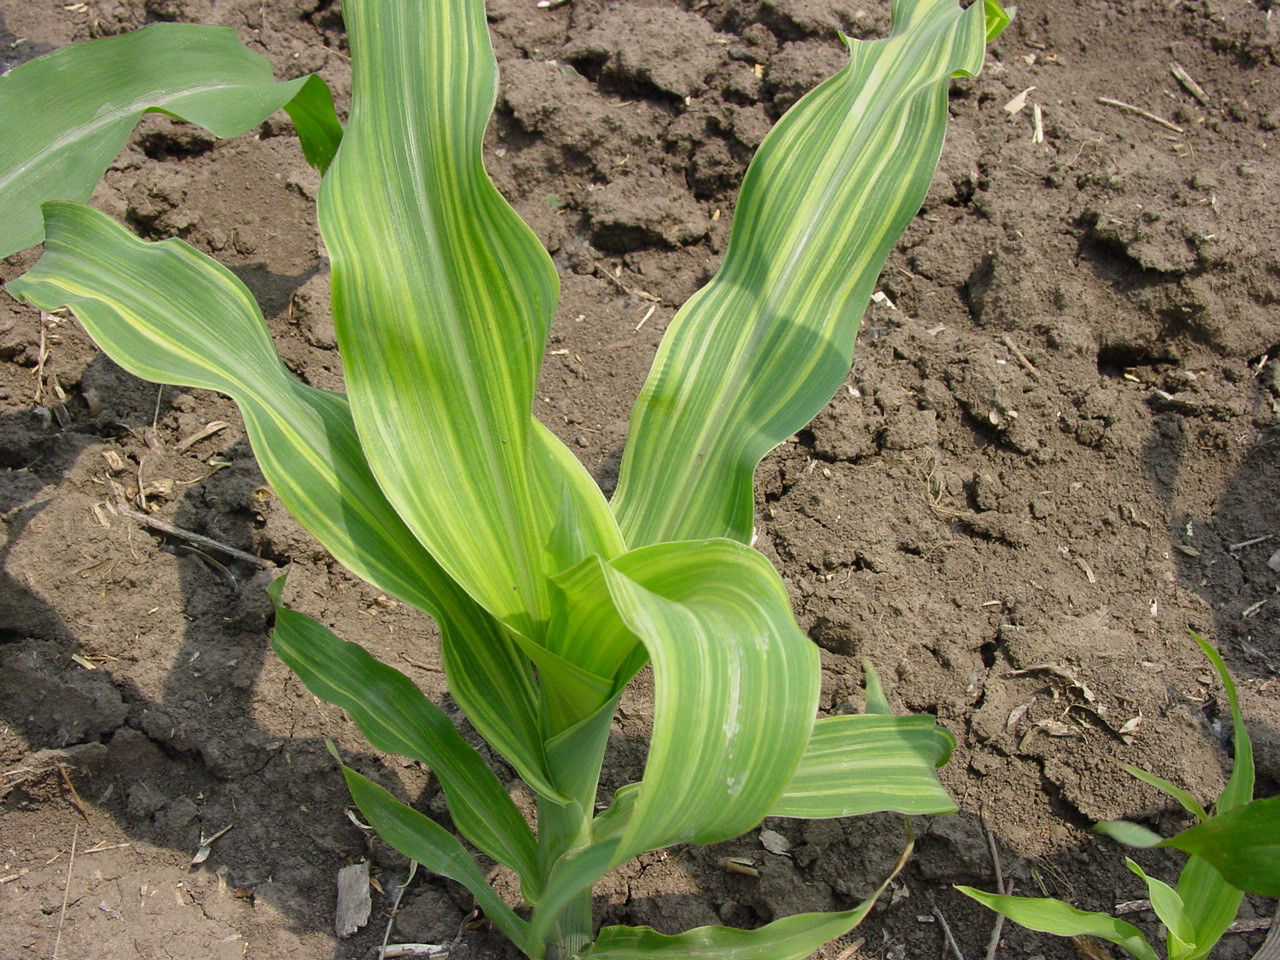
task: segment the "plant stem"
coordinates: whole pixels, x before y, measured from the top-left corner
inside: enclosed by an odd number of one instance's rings
[[[546,869],[566,853],[587,845],[590,841],[590,818],[576,802],[565,805],[557,804],[544,798],[538,798],[538,837],[540,857]],[[546,943],[548,960],[572,960],[592,942],[592,894],[589,889],[569,903],[557,918]]]

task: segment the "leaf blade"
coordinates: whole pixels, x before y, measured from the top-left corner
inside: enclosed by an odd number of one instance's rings
[[[452,581],[409,531],[382,494],[366,462],[344,397],[301,384],[277,358],[259,308],[248,290],[233,273],[181,241],[144,242],[100,212],[82,204],[56,202],[44,205],[47,235],[43,257],[25,274],[7,285],[13,296],[47,310],[70,307],[98,345],[125,369],[148,380],[214,389],[233,397],[240,409],[258,462],[272,488],[301,524],[354,573],[435,617],[441,624],[446,666],[459,701],[475,725],[533,787],[556,795],[545,773],[531,671],[501,627]]]
[[[937,779],[936,769],[949,754],[954,739],[929,716],[890,716],[864,714],[819,718],[795,774],[770,812],[770,816],[813,818],[856,816],[881,811],[893,811],[908,815],[953,813],[958,807]]]
[[[416,759],[428,766],[441,782],[455,827],[478,849],[515,870],[534,897],[540,883],[536,844],[531,830],[498,780],[476,751],[468,745],[445,715],[406,676],[374,658],[359,645],[343,641],[313,619],[283,606],[280,599],[281,580],[277,580],[270,592],[276,607],[276,622],[272,637],[273,649],[314,695],[345,710],[375,749]]]
[[[540,640],[550,604],[543,553],[556,519],[544,509],[548,499],[559,506],[566,483],[576,495],[569,502],[592,513],[580,528],[587,532],[614,526],[600,491],[580,483],[545,434],[539,435],[531,415],[534,384],[558,291],[558,280],[548,254],[490,182],[481,158],[482,133],[495,99],[496,69],[482,4],[457,0],[428,4],[350,0],[343,9],[354,63],[352,107],[342,146],[320,189],[320,224],[333,265],[335,321],[354,418],[379,484],[411,529],[454,579],[496,618],[535,642]],[[598,553],[617,552],[600,543]]]
[[[428,870],[459,882],[471,892],[487,917],[520,949],[527,952],[528,926],[493,890],[476,864],[457,839],[429,818],[397,800],[387,791],[344,764],[341,769],[353,798],[364,816],[386,842],[406,856],[417,861]]]
[[[976,74],[982,63],[986,31],[983,3],[962,12],[954,0],[899,0],[894,6],[894,32],[886,41],[849,42],[850,64],[801,100],[772,130],[747,170],[725,260],[715,278],[684,305],[671,323],[633,412],[613,506],[626,540],[633,547],[664,541],[724,536],[750,543],[753,524],[752,474],[763,455],[810,420],[831,397],[848,371],[858,326],[880,269],[898,235],[918,210],[938,161],[946,119],[948,77],[958,69]]]
[[[1047,898],[1026,898],[990,894],[965,886],[956,886],[955,889],[1011,920],[1029,929],[1064,937],[1089,936],[1105,940],[1121,947],[1139,960],[1158,960],[1156,953],[1139,930],[1132,925],[1103,913],[1081,911],[1059,900]]]
[[[231,28],[167,23],[148,26],[130,34],[93,40],[58,50],[20,65],[0,78],[0,258],[41,242],[41,202],[56,200],[86,200],[144,112],[158,109],[199,125],[222,138],[240,135],[301,95],[306,109],[299,131],[307,143],[322,127],[332,139],[337,120],[324,115],[324,81],[314,77],[276,83],[268,60],[242,46]]]
[[[674,936],[662,934],[648,927],[602,927],[596,943],[584,956],[590,960],[629,960],[702,958],[706,960],[802,960],[824,944],[853,930],[872,909],[890,882],[901,870],[912,850],[909,844],[891,874],[867,899],[848,911],[794,915],[777,920],[751,931],[717,926],[696,928]]]

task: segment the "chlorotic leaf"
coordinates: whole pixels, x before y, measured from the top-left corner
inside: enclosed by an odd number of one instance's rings
[[[725,261],[712,281],[683,306],[669,326],[632,415],[613,506],[627,543],[633,548],[660,541],[724,536],[749,543],[754,529],[753,471],[763,455],[808,422],[835,393],[848,371],[858,327],[881,268],[894,243],[920,208],[939,158],[948,112],[947,83],[954,72],[977,73],[983,63],[989,5],[976,2],[963,11],[955,0],[899,0],[894,4],[892,35],[880,41],[849,41],[849,65],[800,100],[770,132],[750,165],[738,201]]]
[[[818,693],[817,649],[795,624],[783,583],[762,555],[730,540],[662,544],[623,554],[611,562],[596,560],[601,586],[594,602],[612,605],[623,623],[644,645],[653,664],[655,695],[653,733],[643,779],[625,793],[625,816],[605,811],[595,843],[561,860],[549,873],[544,895],[532,919],[531,938],[540,942],[554,924],[559,910],[606,871],[639,852],[681,842],[709,843],[735,836],[756,825],[774,807],[798,765],[811,731]]]
[[[0,258],[39,243],[42,237],[41,203],[53,200],[85,201],[145,111],[162,111],[198,125],[220,137],[239,136],[284,106],[294,117],[308,161],[320,165],[341,133],[327,88],[317,76],[276,83],[268,61],[244,47],[229,27],[163,23],[145,27],[135,32],[73,45],[22,64],[0,77]]]
[[[605,500],[578,463],[546,445],[560,443],[537,429],[531,414],[534,386],[559,288],[556,274],[547,252],[489,181],[480,155],[484,128],[495,101],[496,67],[482,4],[470,0],[406,3],[348,0],[343,9],[354,64],[351,112],[341,147],[321,186],[319,222],[332,260],[335,322],[354,419],[373,471],[391,504],[449,575],[495,618],[536,643],[542,640],[550,605],[545,553],[564,502],[586,513],[577,526],[584,534],[604,533],[609,541],[586,544],[582,550],[612,557],[622,545]]]
[[[1117,820],[1099,822],[1093,826],[1094,832],[1107,836],[1127,846],[1138,848],[1148,848],[1160,845],[1163,839],[1160,835],[1141,825],[1130,821]]]
[[[1195,932],[1182,899],[1172,887],[1157,878],[1149,877],[1136,862],[1126,857],[1125,862],[1130,871],[1141,878],[1147,886],[1149,899],[1153,910],[1168,930],[1169,938],[1168,944],[1169,960],[1181,960],[1193,952],[1195,947]]]
[[[893,811],[905,814],[937,814],[955,812],[956,805],[937,779],[936,768],[949,756],[955,740],[929,716],[892,716],[861,714],[818,719],[795,774],[770,812],[771,816],[814,818],[856,816],[881,811]]]
[[[873,894],[853,909],[841,912],[800,914],[780,919],[753,930],[746,930],[717,926],[700,927],[674,936],[662,934],[648,927],[604,927],[595,944],[585,955],[584,960],[686,960],[691,957],[706,960],[802,960],[825,943],[850,931],[862,921],[906,861],[910,851],[908,847],[893,872]]]
[[[100,347],[121,366],[143,379],[222,391],[237,402],[262,473],[294,516],[347,567],[381,589],[420,608],[440,621],[450,682],[470,719],[534,788],[556,794],[546,777],[532,673],[507,633],[448,576],[408,530],[382,494],[366,462],[345,397],[303,385],[278,359],[256,302],[244,284],[227,269],[179,240],[146,243],[86,204],[46,203],[44,256],[25,274],[7,285],[13,296],[47,310],[69,306]]]

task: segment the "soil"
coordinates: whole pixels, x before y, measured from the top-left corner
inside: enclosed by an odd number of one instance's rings
[[[959,742],[943,778],[963,810],[952,818],[916,819],[916,857],[862,928],[816,955],[825,959],[943,957],[945,920],[965,957],[983,956],[994,918],[950,889],[952,883],[995,884],[984,819],[1019,893],[1046,889],[1090,910],[1142,897],[1117,848],[1086,831],[1094,820],[1127,817],[1169,833],[1185,823],[1179,810],[1116,766],[1135,762],[1211,801],[1230,765],[1222,690],[1187,633],[1197,629],[1219,646],[1236,678],[1256,748],[1260,796],[1280,786],[1280,165],[1280,19],[1267,0],[1046,0],[1024,4],[979,78],[954,84],[949,137],[934,188],[885,268],[846,384],[814,423],[768,457],[758,472],[759,546],[784,573],[801,623],[823,650],[822,710],[859,709],[863,657],[879,666],[897,709],[934,712]],[[270,652],[264,583],[287,566],[292,603],[404,671],[451,711],[431,623],[346,574],[286,516],[258,473],[233,404],[218,395],[147,385],[107,361],[72,320],[42,317],[5,297],[0,305],[0,897],[1,957],[367,958],[380,939],[407,862],[347,819],[348,799],[323,743],[329,737],[361,769],[441,818],[439,790],[421,765],[372,754],[341,711],[313,699]],[[578,0],[547,10],[528,0],[492,0],[489,17],[504,81],[486,152],[493,178],[554,254],[564,291],[538,390],[538,412],[611,490],[631,402],[672,313],[717,267],[745,164],[774,119],[842,59],[834,28],[865,38],[887,30],[889,0]],[[282,116],[230,142],[151,116],[109,172],[94,201],[149,239],[177,235],[228,264],[258,294],[286,363],[316,386],[341,384],[314,205],[317,183]],[[771,853],[756,832],[715,848],[679,848],[642,857],[596,889],[600,918],[673,930],[717,922],[749,926],[801,910],[845,907],[879,881],[899,853],[902,823],[888,816],[851,821],[767,821]],[[0,70],[64,44],[168,19],[230,24],[284,76],[319,70],[346,106],[350,75],[339,7],[327,0],[0,0]],[[420,875],[406,892],[394,939],[449,943],[472,906],[458,886]],[[605,786],[635,779],[642,763],[649,705],[643,677],[620,711]],[[162,519],[264,558],[244,565],[104,512],[117,487]],[[336,872],[365,858],[375,882],[370,923],[346,940],[333,934]],[[1075,958],[1072,943],[1005,926],[998,957]],[[470,924],[453,958],[514,958],[489,927]],[[1214,956],[1247,959],[1259,945],[1259,932],[1228,935]],[[1178,857],[1142,855],[1148,869],[1172,880]],[[33,250],[0,264],[6,281],[35,261]],[[725,871],[728,856],[750,858],[758,877]],[[1269,917],[1272,905],[1248,898],[1241,918]],[[1200,85],[1198,95],[1170,72],[1175,61]],[[227,827],[196,866],[201,841]],[[1123,100],[1164,123],[1098,99]],[[1153,915],[1129,916],[1154,934]]]

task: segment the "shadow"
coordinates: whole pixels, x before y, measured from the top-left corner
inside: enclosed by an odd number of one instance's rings
[[[109,835],[194,855],[205,838],[230,825],[205,862],[183,874],[171,866],[150,871],[155,884],[167,873],[180,876],[205,915],[174,942],[201,949],[202,937],[253,930],[261,906],[270,906],[300,942],[331,943],[334,960],[366,956],[381,939],[390,901],[377,897],[371,922],[348,940],[333,940],[334,879],[340,866],[367,856],[386,891],[404,880],[408,862],[347,819],[349,799],[322,735],[272,724],[270,713],[282,697],[303,702],[291,722],[318,724],[312,698],[268,650],[272,609],[263,588],[295,559],[338,592],[377,596],[344,573],[328,570],[322,554],[261,493],[266,488],[246,441],[208,438],[183,457],[174,447],[202,418],[203,394],[146,384],[98,354],[74,383],[62,383],[68,398],[58,411],[23,409],[0,417],[0,531],[0,717],[5,764],[0,785],[0,817],[19,817],[32,808],[59,811],[68,831],[81,801],[92,819],[81,837],[87,843]],[[352,728],[339,727],[338,739],[347,763],[447,824],[448,815],[428,774],[414,762],[397,771],[372,754]],[[118,489],[135,510],[139,476],[158,518],[268,560],[251,564],[179,537],[161,535],[106,509]],[[460,956],[506,957],[496,933],[470,931]],[[247,281],[270,307],[296,278],[274,278],[261,294],[258,271],[246,270]],[[469,896],[437,879],[428,883],[456,901],[455,929],[470,908]],[[92,862],[111,873],[137,863],[123,854],[112,864],[104,854]],[[53,924],[27,917],[40,940],[53,938]],[[427,633],[430,623],[418,615],[411,627]],[[381,636],[373,652],[392,661]]]
[[[1221,489],[1194,492],[1213,504],[1204,516],[1177,508],[1174,492],[1181,486],[1195,487],[1203,458],[1230,456],[1232,438],[1213,397],[1199,393],[1194,382],[1162,403],[1142,455],[1149,482],[1167,506],[1170,536],[1177,549],[1173,556],[1179,582],[1204,601],[1203,621],[1196,625],[1218,648],[1242,693],[1244,715],[1254,740],[1259,769],[1258,796],[1264,796],[1280,790],[1278,745],[1280,729],[1250,711],[1248,680],[1273,680],[1280,657],[1280,597],[1275,586],[1277,573],[1271,563],[1280,553],[1280,430],[1266,411],[1273,400],[1263,380],[1269,376],[1266,356],[1249,363],[1250,374],[1240,377],[1246,402],[1257,415],[1258,433]],[[1225,702],[1217,702],[1214,720],[1225,744],[1229,739],[1230,711]]]

